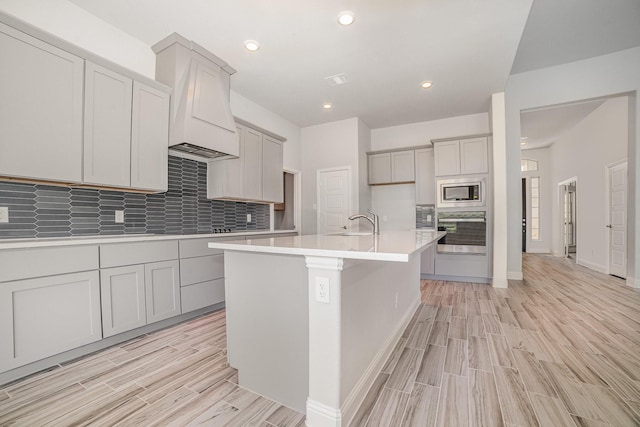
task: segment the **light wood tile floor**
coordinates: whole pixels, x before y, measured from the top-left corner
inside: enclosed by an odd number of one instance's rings
[[[523,261],[524,282],[511,281],[509,289],[499,290],[486,285],[435,281],[422,281],[423,302],[356,415],[353,426],[640,426],[640,291],[625,287],[622,280],[596,273],[559,258],[527,254]],[[224,310],[145,336],[0,387],[0,426],[82,425],[113,426],[254,425],[263,427],[304,425],[304,415],[237,386],[237,372],[226,364],[226,331]]]
[[[510,281],[509,289],[494,289],[488,285],[434,281],[422,281],[422,303],[400,343],[358,411],[353,425],[366,426],[640,426],[640,291],[626,287],[623,280],[597,273],[565,260],[542,255],[525,255],[523,261],[524,281]],[[427,346],[411,345],[418,337],[427,337]]]

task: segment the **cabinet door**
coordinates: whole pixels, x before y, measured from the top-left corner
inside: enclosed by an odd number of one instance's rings
[[[88,272],[76,273],[10,282],[3,283],[0,287],[0,372],[18,367],[101,339],[99,274],[97,270]]]
[[[132,265],[134,266],[118,267],[100,270],[100,283],[103,332],[104,337],[110,336],[146,325],[145,282],[145,271],[143,265]]]
[[[262,200],[267,202],[280,203],[284,202],[284,187],[283,164],[283,149],[281,143],[265,135],[263,137],[263,162],[262,160],[263,174],[262,179],[263,191]]]
[[[132,80],[119,74],[87,61],[86,66],[86,72],[84,138],[84,162],[83,179],[84,183],[124,187],[130,186],[131,156],[131,134]]]
[[[262,133],[249,128],[245,128],[244,135],[244,157],[243,161],[244,175],[244,188],[245,198],[249,200],[262,200],[262,156],[263,152]]]
[[[236,130],[239,141],[239,157],[234,159],[219,160],[209,161],[207,169],[207,198],[212,199],[219,199],[223,198],[240,199],[244,199],[244,171],[243,167],[244,155],[244,142],[245,138],[244,131],[244,127],[237,125]]]
[[[435,170],[435,176],[457,175],[460,174],[460,146],[459,141],[448,141],[444,142],[439,142],[434,144]]]
[[[168,169],[168,143],[169,121],[169,94],[163,92],[150,87],[139,82],[135,81],[133,87],[131,136],[131,188],[150,190],[161,192],[167,191],[168,187],[167,177]]]
[[[416,199],[416,204],[436,204],[435,189],[434,156],[433,149],[421,149],[415,151]]]
[[[435,274],[435,263],[436,245],[434,244],[425,249],[421,254],[421,274],[427,274],[431,275]]]
[[[0,175],[78,183],[82,181],[82,135],[84,60],[0,23]]]
[[[368,155],[368,169],[369,185],[391,183],[391,153],[382,153],[380,154],[374,154]]]
[[[461,174],[480,174],[488,172],[488,161],[487,138],[474,138],[476,139],[460,140],[460,162]]]
[[[412,149],[411,151],[393,152],[391,154],[391,182],[395,183],[408,182],[414,182],[415,178],[414,167],[415,169],[414,152]]]
[[[179,262],[176,260],[145,264],[146,313],[147,323],[151,323],[166,319],[181,314],[180,292],[179,271]]]

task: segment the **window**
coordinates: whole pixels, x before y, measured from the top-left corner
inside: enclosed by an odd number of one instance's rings
[[[538,162],[534,160],[525,159],[521,159],[521,172],[536,171],[538,170]]]
[[[539,204],[540,198],[540,177],[533,177],[530,179],[531,185],[531,195],[530,199],[531,213],[531,240],[540,240],[540,216],[539,218],[540,208]],[[535,162],[536,166],[537,168],[537,162]]]

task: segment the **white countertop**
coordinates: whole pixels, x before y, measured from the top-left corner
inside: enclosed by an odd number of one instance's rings
[[[5,249],[16,249],[40,247],[70,246],[79,245],[88,245],[131,242],[172,240],[194,239],[201,238],[223,239],[227,240],[247,236],[256,236],[256,238],[267,237],[274,234],[292,233],[296,231],[278,230],[276,231],[253,231],[226,233],[178,235],[174,234],[140,234],[118,235],[101,235],[45,238],[4,239],[0,239],[0,250]]]
[[[429,230],[413,230],[411,231],[396,231],[382,232],[376,236],[371,234],[361,235],[308,235],[284,237],[238,240],[208,243],[210,248],[238,251],[263,253],[327,257],[382,261],[408,262],[410,255],[423,250],[446,234],[446,232]]]

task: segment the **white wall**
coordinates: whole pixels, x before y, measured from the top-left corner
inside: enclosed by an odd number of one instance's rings
[[[530,241],[530,234],[528,234],[527,248],[527,252],[536,253],[548,253],[552,251],[551,228],[551,208],[556,199],[554,195],[557,187],[553,182],[553,178],[551,174],[550,147],[527,150],[522,150],[521,155],[521,159],[528,159],[538,161],[538,171],[522,172],[522,176],[527,178],[536,177],[540,177],[539,212],[540,227],[539,231],[540,239],[537,241]],[[528,189],[527,198],[527,223],[531,225],[530,212],[530,189]]]
[[[314,207],[317,203],[317,171],[320,169],[335,168],[347,166],[351,168],[351,209],[354,213],[359,210],[359,163],[358,142],[359,134],[358,117],[302,128],[301,132],[302,150],[302,167],[303,173],[302,182],[302,234],[315,234],[317,230],[317,212]]]
[[[636,149],[637,137],[640,133],[640,99],[637,95],[640,85],[640,47],[588,59],[510,76],[506,90],[506,103],[507,141],[506,152],[507,174],[507,196],[514,208],[509,211],[506,224],[496,224],[496,227],[505,228],[508,235],[508,270],[510,275],[522,275],[522,266],[520,232],[521,210],[518,204],[521,196],[520,181],[520,153],[519,140],[521,135],[520,112],[523,110],[622,94],[629,94],[628,151],[629,204],[628,227],[628,281],[635,286],[640,286],[637,270],[640,265],[640,251],[635,250],[640,244],[640,234],[636,236],[636,224],[640,224],[640,209],[636,209],[636,200],[640,200],[640,175],[636,170],[640,162],[640,150]]]
[[[362,120],[358,119],[358,172],[359,204],[358,208],[361,213],[365,213],[366,209],[372,208],[372,192],[371,188],[368,184],[368,165],[367,152],[371,150],[371,131],[367,125]]]
[[[150,78],[155,78],[155,55],[148,45],[113,26],[66,0],[0,0],[0,10],[53,34],[67,41]]]
[[[607,199],[606,181],[607,165],[625,159],[627,155],[628,129],[628,97],[616,97],[608,100],[551,146],[550,153],[553,199],[551,216],[553,253],[562,254],[562,242],[557,184],[573,177],[577,177],[576,203],[577,227],[577,262],[581,264],[602,272],[606,271],[607,255],[607,239],[608,231],[606,227],[608,215],[606,211]]]
[[[371,151],[426,145],[430,145],[431,139],[489,133],[489,117],[488,113],[480,113],[437,120],[421,122],[384,128],[375,129],[371,131]]]

